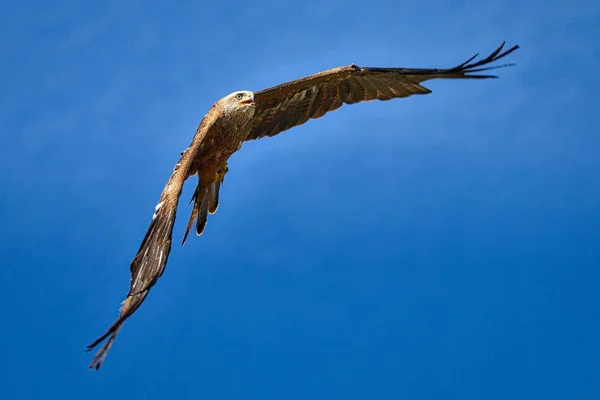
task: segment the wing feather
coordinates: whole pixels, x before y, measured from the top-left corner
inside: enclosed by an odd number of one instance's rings
[[[427,94],[432,92],[420,84],[428,80],[441,78],[458,79],[478,79],[497,78],[497,76],[477,73],[514,65],[508,64],[491,66],[487,65],[506,56],[519,48],[518,44],[503,52],[504,42],[487,57],[473,63],[478,54],[453,68],[398,68],[360,67],[353,64],[328,70],[296,80],[284,83],[255,93],[256,109],[252,131],[246,140],[253,140],[268,136],[274,136],[293,127],[304,124],[310,119],[315,119],[339,108],[344,104],[354,104],[365,101],[378,100],[384,101],[419,94]]]
[[[372,80],[364,79],[363,77],[357,76],[355,79],[359,82],[364,89],[365,91],[365,96],[364,100],[366,101],[371,100],[379,98],[378,97],[379,90]]]
[[[181,194],[184,182],[193,174],[193,165],[212,119],[210,111],[199,125],[190,146],[182,154],[161,194],[159,202],[155,208],[155,212],[137,253],[130,265],[131,278],[129,292],[120,309],[120,315],[104,334],[88,346],[86,350],[90,351],[106,339],[108,339],[96,354],[89,366],[94,369],[99,369],[111,348],[118,333],[126,319],[130,317],[142,304],[150,290],[163,273],[171,250],[172,234],[179,198]]]
[[[310,106],[309,113],[309,118],[317,118],[321,116],[325,113],[322,109],[324,98],[324,91],[322,85],[317,85],[315,88],[315,94],[313,95],[313,99]]]

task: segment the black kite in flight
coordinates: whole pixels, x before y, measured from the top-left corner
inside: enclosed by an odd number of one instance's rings
[[[257,92],[245,91],[234,92],[215,103],[201,121],[189,146],[181,155],[162,193],[151,222],[139,249],[130,266],[131,275],[130,290],[120,309],[120,316],[103,335],[87,347],[89,351],[108,338],[91,363],[90,368],[99,369],[107,355],[122,325],[139,307],[164,271],[171,248],[172,234],[179,198],[185,181],[195,174],[199,179],[192,199],[194,205],[183,240],[182,246],[195,221],[195,234],[200,235],[205,227],[208,214],[214,214],[218,209],[220,186],[228,170],[227,163],[230,156],[241,148],[243,142],[277,134],[338,109],[342,105],[374,100],[387,100],[432,92],[420,83],[433,79],[476,79],[497,78],[497,76],[477,73],[513,64],[487,66],[516,50],[519,45],[502,52],[503,44],[485,59],[473,63],[476,55],[456,67],[444,69],[361,67],[354,65],[335,68]]]

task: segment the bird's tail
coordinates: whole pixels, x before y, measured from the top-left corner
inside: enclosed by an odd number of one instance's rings
[[[204,232],[207,222],[208,214],[215,214],[219,206],[219,196],[222,180],[219,180],[204,187],[200,179],[190,202],[193,203],[193,207],[187,226],[182,243],[182,247],[184,245],[195,220],[196,222],[196,233],[199,237]]]
[[[182,242],[182,246],[184,245],[191,229],[197,218],[196,229],[197,235],[200,235],[204,230],[207,220],[208,198],[207,194],[208,188],[203,186],[199,180],[191,200],[190,203],[193,203],[193,207]]]
[[[94,357],[88,368],[99,370],[113,344],[120,329],[125,321],[141,304],[144,300],[149,290],[145,290],[141,292],[127,297],[120,308],[120,316],[106,332],[106,333],[87,346],[86,352],[90,351],[103,341],[108,338],[108,339],[99,350]]]
[[[209,186],[208,191],[208,214],[215,214],[219,206],[219,195],[221,183],[223,181],[218,181]]]

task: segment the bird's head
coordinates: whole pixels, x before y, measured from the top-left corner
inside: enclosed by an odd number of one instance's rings
[[[233,112],[243,112],[245,113],[250,111],[253,113],[255,108],[254,97],[254,93],[250,91],[239,91],[232,93],[220,100],[221,105],[226,113]]]

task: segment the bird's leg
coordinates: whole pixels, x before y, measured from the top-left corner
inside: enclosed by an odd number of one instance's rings
[[[216,181],[222,183],[226,174],[228,171],[228,166],[226,161],[222,163],[216,174]]]
[[[202,187],[207,187],[213,184],[218,182],[222,182],[228,170],[227,161],[214,165],[204,169],[202,172],[199,180]]]

